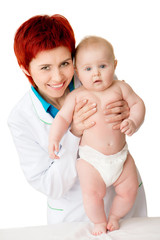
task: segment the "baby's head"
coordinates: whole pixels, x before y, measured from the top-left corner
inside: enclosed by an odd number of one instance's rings
[[[114,62],[115,58],[113,47],[110,42],[105,39],[101,37],[95,36],[89,36],[87,37],[86,37],[80,42],[76,48],[75,59],[75,64],[76,66],[78,59],[80,62],[79,55],[80,51],[84,50],[84,54],[85,54],[85,50],[90,49],[88,48],[93,48],[101,46],[104,46],[106,48],[107,54],[108,59],[113,60]]]
[[[100,37],[94,36],[90,36],[85,38],[79,43],[79,44],[76,49],[75,58],[75,69],[80,80],[85,87],[88,88],[85,83],[91,81],[93,82],[97,82],[95,83],[100,86],[100,82],[108,82],[110,85],[112,80],[113,82],[115,67],[116,69],[117,61],[115,58],[114,51],[112,45],[105,39]],[[88,81],[87,80],[88,77]]]

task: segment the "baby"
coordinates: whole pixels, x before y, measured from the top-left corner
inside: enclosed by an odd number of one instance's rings
[[[111,231],[119,229],[119,220],[129,212],[135,201],[138,188],[138,182],[136,168],[134,161],[129,153],[125,135],[131,136],[140,126],[144,120],[145,112],[145,107],[143,102],[140,97],[136,94],[128,84],[123,81],[114,80],[114,75],[117,62],[114,55],[113,46],[106,40],[97,36],[92,36],[84,39],[77,47],[75,57],[75,70],[83,86],[81,86],[70,93],[66,99],[65,103],[53,121],[51,128],[49,140],[49,152],[51,158],[59,158],[54,151],[59,151],[59,142],[67,130],[71,122],[76,102],[87,99],[89,102],[96,103],[97,111],[91,118],[96,124],[91,128],[85,130],[81,138],[79,149],[79,157],[77,161],[77,170],[80,181],[82,191],[84,206],[87,215],[94,224],[93,234],[98,235],[107,231]],[[128,103],[130,110],[130,114],[129,118],[122,121],[120,125],[120,130],[113,130],[112,124],[107,122],[104,115],[105,106],[111,102],[124,99]],[[104,204],[103,199],[106,193],[106,189],[111,185],[114,186],[116,195],[114,199],[107,219],[104,209]]]

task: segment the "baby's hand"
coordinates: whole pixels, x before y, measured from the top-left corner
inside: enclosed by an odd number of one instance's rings
[[[129,136],[134,135],[132,134],[136,132],[136,127],[135,123],[131,120],[130,119],[126,119],[121,123],[120,128],[121,132]]]
[[[55,153],[55,151],[58,152],[59,150],[59,143],[55,141],[56,142],[53,141],[49,143],[49,149],[48,147],[49,151],[49,155],[51,159],[59,159],[59,155],[58,157]]]

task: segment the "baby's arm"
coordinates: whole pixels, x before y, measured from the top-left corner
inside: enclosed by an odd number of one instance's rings
[[[143,122],[144,121],[145,113],[145,106],[143,101],[133,90],[127,83],[123,82],[121,82],[121,88],[123,97],[125,101],[127,101],[128,104],[130,109],[130,114],[129,118],[122,121],[120,128],[121,132],[129,136],[136,132]]]
[[[55,150],[57,153],[59,150],[59,143],[61,139],[67,130],[69,126],[72,121],[72,118],[75,105],[75,95],[72,91],[72,93],[68,95],[65,101],[63,106],[54,119],[50,129],[49,140],[49,152],[50,158],[54,158],[56,159],[60,158],[55,154]]]

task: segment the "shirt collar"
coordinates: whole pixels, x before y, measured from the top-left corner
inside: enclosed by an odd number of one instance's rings
[[[45,101],[35,88],[32,86],[31,87],[31,88],[34,93],[37,97],[41,103],[46,112],[47,112],[48,109],[51,104]]]

